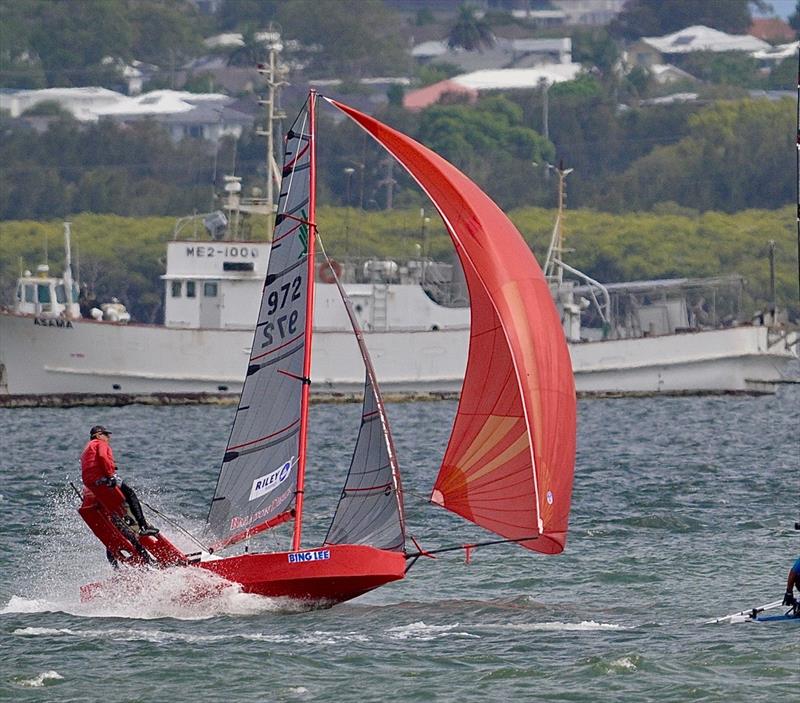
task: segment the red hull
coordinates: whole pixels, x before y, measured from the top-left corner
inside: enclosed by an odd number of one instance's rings
[[[242,555],[194,564],[240,585],[245,592],[272,597],[287,597],[298,600],[323,601],[333,604],[352,599],[380,586],[404,578],[406,563],[404,554],[362,545],[329,545],[318,549],[298,551]]]
[[[354,598],[382,585],[404,578],[406,563],[404,554],[362,545],[330,545],[318,549],[269,553],[253,553],[201,562],[191,561],[161,534],[155,537],[141,537],[128,530],[126,535],[115,522],[109,507],[100,503],[94,495],[87,491],[84,502],[78,512],[90,528],[117,561],[130,566],[162,566],[189,565],[204,569],[241,586],[244,592],[273,597],[286,597],[298,600],[323,602],[331,605]],[[82,600],[90,600],[103,590],[103,582],[81,587]],[[146,553],[139,552],[138,544],[145,549]]]
[[[119,563],[134,566],[140,566],[155,563],[161,566],[169,566],[187,563],[186,556],[161,534],[154,536],[141,536],[134,526],[126,527],[123,521],[125,499],[120,489],[115,487],[94,491],[84,490],[83,502],[78,512],[92,531],[105,546],[110,557]]]

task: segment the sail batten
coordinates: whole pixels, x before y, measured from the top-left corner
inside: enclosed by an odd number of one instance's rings
[[[540,534],[540,538],[524,546],[547,554],[563,550],[570,506],[575,450],[575,394],[570,358],[545,276],[522,237],[505,215],[472,181],[441,157],[415,141],[368,116],[329,98],[329,102],[349,116],[400,162],[430,198],[441,215],[464,269],[471,305],[471,331],[467,367],[455,422],[431,499],[435,503],[510,540]],[[503,510],[484,508],[483,499],[490,495]],[[507,523],[507,509],[512,508],[517,519]]]

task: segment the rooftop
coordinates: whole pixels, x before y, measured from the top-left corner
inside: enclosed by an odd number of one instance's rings
[[[767,49],[771,46],[766,42],[749,35],[734,35],[701,25],[695,25],[661,37],[643,37],[641,41],[653,47],[662,53],[669,54],[688,53],[698,51],[710,51],[714,52],[733,51],[743,51],[750,52]]]

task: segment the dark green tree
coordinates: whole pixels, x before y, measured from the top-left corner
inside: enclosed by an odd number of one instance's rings
[[[174,0],[167,2],[160,0],[136,0],[128,3],[128,15],[132,30],[131,53],[135,59],[160,66],[166,69],[175,69],[188,58],[202,54],[204,50],[201,38],[210,29],[192,4],[186,0]]]
[[[590,68],[595,67],[605,76],[611,74],[620,57],[619,46],[608,34],[605,30],[594,28],[589,29],[579,28],[574,31],[572,36],[573,52],[573,60]]]
[[[741,52],[692,52],[682,57],[677,63],[680,67],[695,77],[713,84],[730,85],[751,88],[760,87],[762,80],[757,61],[753,57]]]
[[[760,7],[766,5],[760,0],[688,0],[628,0],[622,11],[609,26],[610,33],[614,36],[630,39],[636,39],[643,36],[658,36],[671,33],[692,25],[704,25],[731,33],[745,33],[751,22],[750,4]]]
[[[256,39],[258,32],[255,26],[251,25],[247,25],[243,28],[242,35],[243,45],[237,48],[229,55],[228,62],[229,65],[255,67],[257,63],[263,62],[266,58],[267,52],[266,46]]]
[[[34,89],[46,87],[45,76],[38,56],[31,56],[30,41],[33,23],[26,21],[25,6],[18,2],[1,2],[0,7],[0,86],[11,88],[21,88]]]
[[[450,48],[462,48],[468,51],[479,51],[485,48],[489,48],[494,45],[494,36],[487,22],[477,17],[475,9],[465,4],[460,7],[458,17],[448,33],[447,43]]]
[[[392,84],[387,91],[387,96],[389,104],[395,107],[400,107],[403,105],[404,91],[403,86],[398,84]]]
[[[789,25],[797,32],[800,32],[800,0],[797,1],[795,7],[795,11],[789,16],[788,21]]]
[[[27,6],[28,14],[26,20],[33,23],[29,45],[41,61],[49,86],[114,85],[118,79],[117,68],[111,63],[103,63],[106,58],[130,60],[132,56],[132,29],[123,0],[56,0],[35,2]]]
[[[531,182],[534,176],[533,164],[552,160],[555,154],[552,144],[525,124],[522,108],[504,97],[489,97],[481,100],[475,105],[439,105],[430,107],[422,113],[417,138],[467,173],[503,206],[507,207],[523,203],[532,195]]]
[[[776,90],[793,90],[797,88],[797,61],[796,57],[790,57],[785,59],[771,70],[766,82],[766,88]]]
[[[689,134],[674,145],[657,148],[633,164],[624,175],[612,182],[609,191],[622,199],[617,204],[624,209],[645,210],[659,202],[674,201],[680,205],[701,210],[720,210],[731,212],[756,207],[777,208],[794,200],[794,145],[795,117],[793,100],[785,99],[778,102],[750,99],[717,103],[689,118]],[[607,197],[602,200],[606,206],[612,206]]]
[[[259,32],[265,30],[271,22],[275,20],[280,4],[279,0],[224,0],[218,15],[218,21],[222,30],[227,31],[242,30],[246,25],[257,27]]]
[[[305,58],[308,62],[307,72],[313,77],[345,77],[352,83],[363,77],[379,75],[407,75],[410,59],[403,37],[395,30],[401,23],[400,18],[379,0],[295,0],[279,4],[277,17],[285,39],[296,39],[305,49]]]

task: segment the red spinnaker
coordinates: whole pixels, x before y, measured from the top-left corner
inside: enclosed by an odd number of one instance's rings
[[[546,554],[563,551],[567,531],[574,468],[576,433],[576,401],[571,363],[562,328],[543,272],[518,230],[492,200],[454,166],[421,144],[364,114],[330,99],[330,103],[349,116],[397,159],[425,191],[439,211],[456,248],[466,276],[471,300],[471,336],[467,367],[454,427],[430,500],[508,539],[522,540],[521,545]]]

